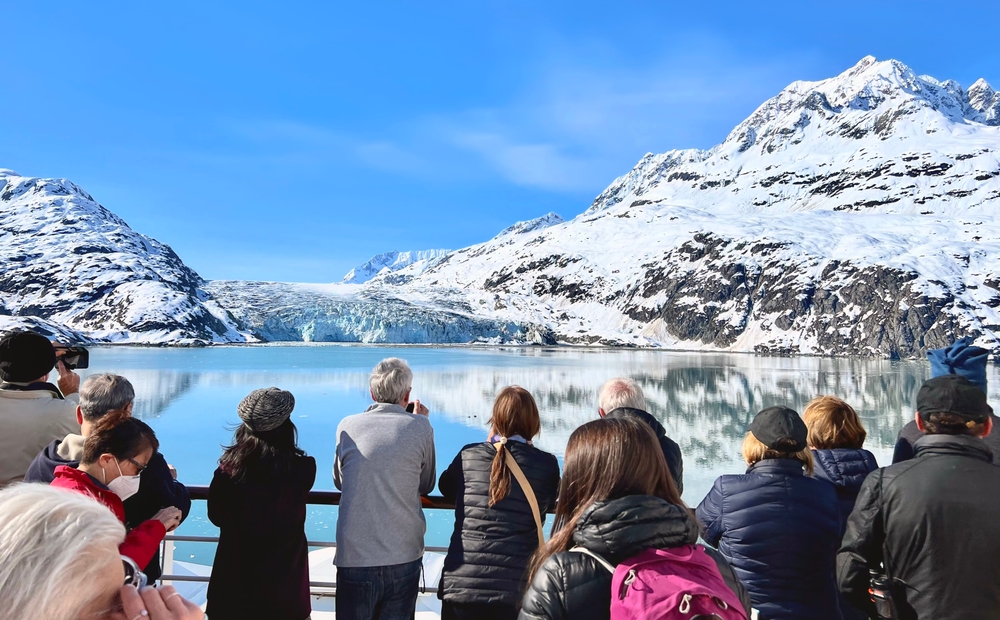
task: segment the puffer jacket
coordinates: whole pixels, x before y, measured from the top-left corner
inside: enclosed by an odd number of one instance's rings
[[[841,535],[846,525],[847,519],[854,507],[857,496],[862,484],[869,473],[879,467],[873,454],[867,450],[861,449],[828,449],[826,450],[813,450],[815,464],[814,477],[831,483],[835,487],[840,505],[841,527]]]
[[[679,494],[683,494],[683,462],[682,455],[679,445],[667,436],[665,428],[659,421],[646,411],[627,407],[620,407],[606,414],[606,418],[613,418],[632,417],[640,420],[649,426],[656,435]]]
[[[697,515],[704,527],[704,541],[717,548],[733,566],[748,591],[761,620],[840,620],[839,597],[835,579],[835,558],[840,540],[839,501],[831,484],[805,476],[800,462],[789,459],[768,459],[752,465],[744,475],[722,475],[696,510]]]
[[[581,517],[573,534],[572,545],[583,547],[601,556],[611,564],[615,565],[648,549],[667,549],[697,543],[699,527],[685,508],[653,496],[637,495],[595,503]],[[595,559],[585,554],[568,551],[554,554],[540,567],[523,599],[519,619],[609,620],[610,615],[612,574]],[[715,549],[705,549],[715,561],[726,583],[739,597],[749,615],[750,601],[732,568]]]
[[[517,605],[526,585],[528,561],[538,546],[537,530],[532,511],[517,480],[511,475],[510,494],[492,507],[488,507],[490,476],[496,449],[488,442],[466,445],[439,479],[439,488],[443,496],[456,504],[454,532],[443,567],[439,597],[449,602],[461,604],[499,604],[513,607]],[[559,480],[559,465],[555,456],[525,443],[510,440],[505,444],[531,485],[544,520],[544,513],[552,509],[557,499]]]
[[[869,567],[882,564],[891,581],[900,620],[995,620],[1000,614],[1000,582],[997,578],[997,563],[1000,553],[1000,471],[991,461],[993,455],[982,440],[968,436],[928,435],[915,442],[916,458],[875,471],[864,482],[848,524],[837,559],[838,577],[843,594],[858,608],[873,611],[868,592],[870,582]]]

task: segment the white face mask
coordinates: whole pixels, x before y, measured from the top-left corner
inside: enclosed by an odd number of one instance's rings
[[[116,458],[116,466],[118,467],[120,476],[107,484],[108,488],[117,495],[124,501],[137,493],[140,485],[140,475],[126,476],[121,473],[120,465]]]

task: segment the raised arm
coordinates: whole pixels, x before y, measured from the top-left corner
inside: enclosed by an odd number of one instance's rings
[[[423,452],[423,460],[421,469],[419,494],[423,495],[431,493],[434,489],[436,481],[436,457],[434,443],[433,429],[428,426],[427,438],[424,443]]]
[[[447,502],[455,502],[464,477],[462,461],[462,451],[460,451],[446,470],[442,474],[438,482],[438,489]]]

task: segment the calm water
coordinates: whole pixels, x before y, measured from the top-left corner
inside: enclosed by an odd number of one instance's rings
[[[136,413],[156,430],[166,459],[177,467],[182,481],[191,484],[209,484],[223,445],[231,440],[238,402],[253,389],[274,386],[293,391],[297,402],[292,418],[299,429],[301,446],[318,461],[317,489],[334,489],[331,475],[336,428],[342,417],[362,411],[371,403],[367,383],[369,370],[383,357],[398,356],[408,360],[414,371],[413,396],[430,406],[440,474],[463,445],[484,439],[493,397],[505,385],[518,384],[532,391],[541,411],[544,429],[535,444],[561,457],[569,435],[578,425],[596,417],[597,390],[606,379],[616,376],[632,376],[644,387],[650,411],[662,421],[670,436],[682,446],[685,463],[685,501],[696,506],[718,475],[745,470],[738,451],[747,425],[756,411],[778,403],[802,411],[806,402],[819,393],[842,396],[860,412],[869,434],[867,446],[883,464],[888,462],[897,430],[912,416],[915,391],[930,372],[927,363],[808,358],[775,358],[728,354],[649,351],[518,348],[400,348],[321,345],[198,348],[193,349],[106,347],[93,350],[90,372],[112,371],[130,378],[137,390]],[[334,540],[336,508],[310,508],[309,539]],[[429,511],[427,544],[445,546],[454,520],[448,511]],[[205,502],[198,501],[179,533],[205,535],[217,532],[205,516]],[[210,546],[190,544],[178,549],[177,559],[209,563],[214,552]]]

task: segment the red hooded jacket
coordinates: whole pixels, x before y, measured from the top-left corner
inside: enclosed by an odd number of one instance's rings
[[[117,518],[124,524],[125,516],[122,500],[111,490],[99,484],[88,474],[80,470],[64,465],[56,467],[51,486],[68,489],[93,497],[113,511]],[[123,542],[119,547],[120,553],[132,559],[138,566],[143,567],[149,564],[166,534],[166,528],[160,521],[153,519],[143,522],[128,532]]]

